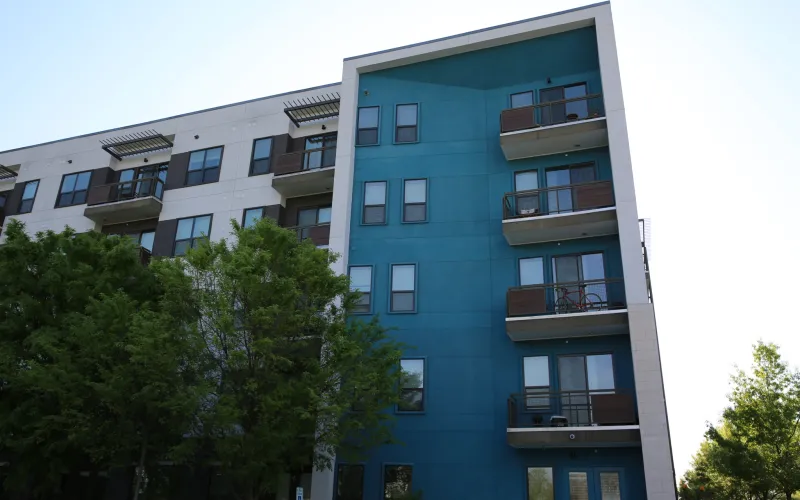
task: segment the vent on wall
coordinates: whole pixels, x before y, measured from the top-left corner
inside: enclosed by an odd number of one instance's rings
[[[293,123],[299,127],[301,123],[314,121],[334,117],[339,115],[340,103],[340,96],[336,91],[334,93],[288,101],[283,103],[285,107],[284,111]]]
[[[163,135],[153,130],[128,134],[99,141],[103,144],[102,149],[118,160],[122,160],[124,158],[172,148],[173,143]]]

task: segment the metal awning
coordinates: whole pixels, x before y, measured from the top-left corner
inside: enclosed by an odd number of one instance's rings
[[[103,149],[118,160],[128,157],[172,148],[173,143],[163,135],[153,130],[134,133],[103,140],[99,141],[103,144],[102,149]]]
[[[17,177],[17,172],[1,164],[0,165],[0,180],[8,180]]]
[[[283,104],[287,107],[283,110],[289,118],[296,126],[300,126],[300,123],[314,121],[337,116],[339,115],[340,103],[340,96],[336,91],[334,93],[288,101]]]

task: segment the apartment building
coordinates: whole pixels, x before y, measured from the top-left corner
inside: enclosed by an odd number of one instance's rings
[[[610,5],[604,3],[344,60],[342,82],[0,153],[0,198],[6,219],[22,219],[30,232],[64,227],[134,235],[153,256],[177,256],[206,236],[215,241],[230,235],[230,218],[246,223],[267,216],[341,255],[334,270],[348,274],[363,297],[357,315],[378,315],[409,348],[401,368],[417,375],[396,409],[396,438],[404,444],[379,447],[362,464],[337,461],[332,470],[312,471],[300,480],[305,496],[314,500],[395,499],[410,491],[422,491],[425,498],[551,500],[675,500],[675,484],[653,306],[637,209]],[[205,492],[191,498],[215,498]]]

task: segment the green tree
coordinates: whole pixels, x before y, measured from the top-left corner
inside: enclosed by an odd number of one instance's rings
[[[390,414],[383,410],[398,402],[400,345],[390,340],[377,322],[348,321],[347,315],[356,301],[347,277],[336,275],[330,267],[337,257],[325,250],[317,249],[310,241],[298,242],[296,233],[281,228],[267,218],[247,230],[233,222],[235,236],[232,241],[206,244],[179,259],[162,263],[172,276],[188,276],[192,283],[174,282],[185,289],[172,295],[176,309],[194,308],[194,315],[187,323],[205,343],[206,377],[212,386],[202,418],[202,434],[206,453],[218,463],[235,496],[249,500],[261,499],[276,491],[283,477],[295,476],[307,466],[330,467],[333,454],[352,458],[391,439]]]
[[[77,234],[69,228],[60,234],[49,231],[29,238],[20,222],[12,221],[6,229],[6,243],[0,247],[0,443],[13,462],[6,486],[51,499],[64,473],[149,463],[171,456],[177,458],[189,442],[182,437],[192,427],[198,404],[198,394],[205,394],[195,374],[193,356],[199,346],[181,324],[183,304],[169,298],[169,291],[150,268],[141,264],[138,248],[128,238],[111,237],[95,232]],[[165,268],[164,276],[180,281]]]

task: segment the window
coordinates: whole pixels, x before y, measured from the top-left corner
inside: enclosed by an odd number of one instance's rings
[[[514,200],[516,208],[515,215],[520,216],[531,216],[539,213],[540,205],[538,187],[538,173],[535,169],[530,171],[516,172],[514,176],[514,185],[515,193]]]
[[[600,472],[599,477],[601,496],[601,500],[621,500],[620,474],[617,472]]]
[[[401,359],[401,399],[397,407],[398,411],[407,412],[419,412],[424,411],[424,359]]]
[[[553,189],[548,191],[548,213],[559,213],[572,212],[575,204],[574,199],[576,192],[569,186],[571,185],[592,182],[596,180],[596,170],[594,164],[582,164],[567,167],[563,167],[555,169],[548,169],[546,172],[546,178],[547,186],[551,188],[554,187],[565,186],[565,189]]]
[[[567,102],[560,102],[542,107],[541,111],[542,125],[556,124],[578,119],[583,119],[588,117],[588,101],[585,99],[580,99]],[[587,96],[587,87],[585,83],[577,84],[540,90],[540,104],[568,100]]]
[[[143,248],[147,250],[152,252],[153,243],[154,241],[155,231],[145,231],[141,232],[136,232],[132,233],[118,234],[118,236],[126,237],[130,238],[137,244]]]
[[[299,228],[299,238],[301,239],[310,238],[311,227],[326,224],[330,224],[331,218],[331,207],[315,207],[311,208],[306,208],[298,210],[297,225]]]
[[[418,141],[418,104],[404,104],[396,106],[395,143],[412,143]]]
[[[384,224],[386,221],[386,192],[387,184],[384,180],[379,182],[366,182],[364,190],[364,207],[362,220],[364,224]]]
[[[266,174],[270,171],[270,163],[273,141],[272,137],[267,137],[269,138],[258,139],[254,141],[253,151],[250,169],[250,176]]]
[[[398,500],[406,498],[412,493],[412,475],[413,469],[411,465],[384,465],[384,500]]]
[[[188,186],[217,182],[219,178],[222,152],[223,147],[218,147],[209,149],[192,152],[190,156],[188,170],[185,185]]]
[[[527,500],[554,500],[553,469],[549,467],[527,467],[527,483],[528,493]]]
[[[379,142],[379,107],[362,107],[358,109],[356,145],[377,145]]]
[[[178,221],[173,252],[175,256],[185,255],[189,248],[195,248],[203,241],[207,241],[209,237],[212,215],[204,215],[204,216],[182,219]]]
[[[335,162],[337,138],[337,134],[330,134],[330,135],[310,137],[306,139],[305,144],[304,164],[303,166],[304,170],[334,166]]]
[[[591,254],[557,256],[552,258],[553,278],[558,285],[556,289],[556,312],[570,312],[602,309],[609,307],[608,293],[605,275],[603,253],[590,253]]]
[[[372,274],[372,266],[354,266],[349,269],[350,285],[351,292],[358,292],[360,295],[352,312],[355,313],[371,313],[371,296]]]
[[[589,500],[588,476],[586,472],[569,472],[568,476],[569,482],[569,500]]]
[[[510,95],[511,108],[518,108],[522,107],[531,106],[534,104],[533,99],[533,91],[528,91],[514,94]]]
[[[337,485],[336,500],[363,500],[364,465],[339,464],[337,468]]]
[[[91,171],[64,175],[56,204],[56,208],[60,207],[64,207],[82,204],[86,202],[87,194],[92,173]]]
[[[535,258],[524,258],[519,260],[519,278],[520,286],[539,285],[544,283],[543,266],[543,260],[540,256]]]
[[[403,218],[403,222],[418,222],[425,221],[427,217],[427,179],[416,179],[414,180],[406,180],[404,183],[404,195]]]
[[[25,183],[23,190],[18,212],[20,214],[31,213],[33,205],[38,188],[39,180],[33,180]]]
[[[152,166],[144,166],[120,171],[118,190],[118,199],[127,199],[146,196],[154,196],[161,200],[167,175],[168,164],[163,164]]]
[[[244,210],[242,225],[245,228],[253,227],[260,219],[264,217],[266,207],[258,207]]]
[[[392,265],[390,312],[414,312],[416,308],[415,293],[416,278],[415,274],[416,264],[403,264],[401,265]]]
[[[613,356],[609,354],[562,356],[558,357],[558,374],[561,393],[561,402],[562,412],[568,419],[570,425],[588,425],[592,424],[591,415],[591,397],[595,394],[613,393],[615,388],[613,364]]]
[[[524,392],[526,397],[526,409],[530,410],[537,409],[546,409],[550,407],[550,381],[549,360],[548,356],[523,357]]]

